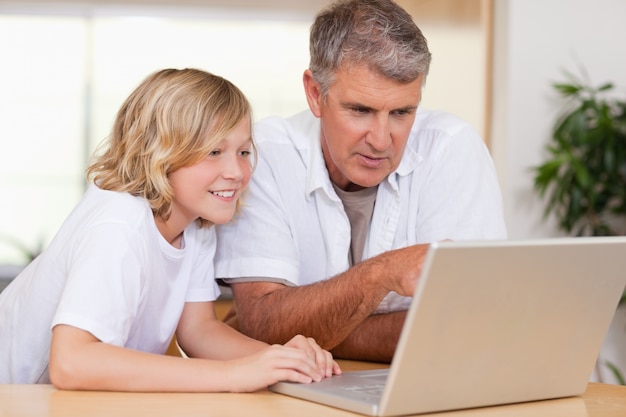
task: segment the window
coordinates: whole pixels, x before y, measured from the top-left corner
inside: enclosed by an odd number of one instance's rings
[[[0,159],[0,264],[28,262],[24,249],[34,252],[47,245],[84,192],[85,186],[84,172],[91,152],[107,136],[118,108],[136,85],[151,72],[166,67],[197,67],[221,75],[238,85],[250,99],[257,119],[271,114],[288,115],[307,108],[301,82],[302,73],[308,65],[308,32],[312,16],[262,15],[215,9],[194,10],[190,12],[163,13],[163,9],[102,9],[82,7],[52,14],[18,13],[0,14],[0,52],[3,64],[0,68],[0,124],[2,128]]]
[[[307,107],[301,81],[302,72],[308,65],[308,31],[314,15],[330,0],[289,1],[285,0],[73,0],[32,0],[25,2],[0,0],[0,147],[0,264],[23,263],[28,260],[18,246],[23,245],[31,252],[47,245],[83,193],[85,188],[84,171],[89,156],[97,144],[107,136],[117,110],[132,89],[150,72],[166,67],[198,67],[226,77],[239,86],[250,99],[257,119],[271,114],[288,115]],[[442,0],[428,2],[400,1],[414,17],[427,38],[434,56],[421,106],[449,111],[467,119],[488,141],[489,111],[488,59],[491,2],[482,0]],[[103,6],[108,3],[121,3],[125,5]]]

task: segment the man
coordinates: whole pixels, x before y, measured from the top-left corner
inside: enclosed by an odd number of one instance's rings
[[[315,338],[322,347],[332,351],[336,357],[380,361],[391,361],[429,242],[445,240],[506,239],[501,197],[492,161],[482,139],[468,124],[451,115],[418,109],[431,58],[425,38],[406,11],[390,0],[347,0],[333,4],[318,14],[310,32],[310,68],[304,72],[303,83],[310,110],[285,119],[270,118],[255,125],[259,159],[241,215],[231,224],[219,227],[216,275],[231,285],[236,307],[234,323],[243,333],[270,343],[283,343],[298,332]]]

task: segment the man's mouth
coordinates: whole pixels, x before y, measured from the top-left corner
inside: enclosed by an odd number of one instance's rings
[[[386,158],[380,157],[374,157],[363,154],[360,154],[361,160],[366,166],[373,167],[378,167],[384,162]]]

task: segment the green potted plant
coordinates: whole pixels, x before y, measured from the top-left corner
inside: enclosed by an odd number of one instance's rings
[[[541,164],[533,168],[534,176],[534,189],[545,202],[544,217],[553,216],[556,220],[559,228],[568,235],[581,236],[626,235],[626,99],[613,94],[614,86],[611,82],[595,87],[587,80],[582,81],[567,73],[568,82],[551,85],[564,99],[564,109],[555,122],[547,148],[548,158]],[[613,363],[605,362],[619,383],[626,384],[623,374]],[[620,305],[626,303],[626,292],[621,297]]]
[[[552,86],[566,99],[564,111],[554,125],[551,141],[547,147],[549,158],[535,169],[534,187],[542,198],[546,198],[545,216],[554,215],[560,228],[568,234],[599,236],[626,234],[626,101],[606,95],[614,88],[611,82],[594,88],[571,77],[571,83],[556,83]]]

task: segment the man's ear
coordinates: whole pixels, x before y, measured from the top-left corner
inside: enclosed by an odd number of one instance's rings
[[[304,71],[303,77],[303,81],[305,92],[306,97],[309,107],[311,111],[318,119],[321,115],[321,103],[322,97],[320,88],[318,83],[314,81],[311,71],[308,69]]]

